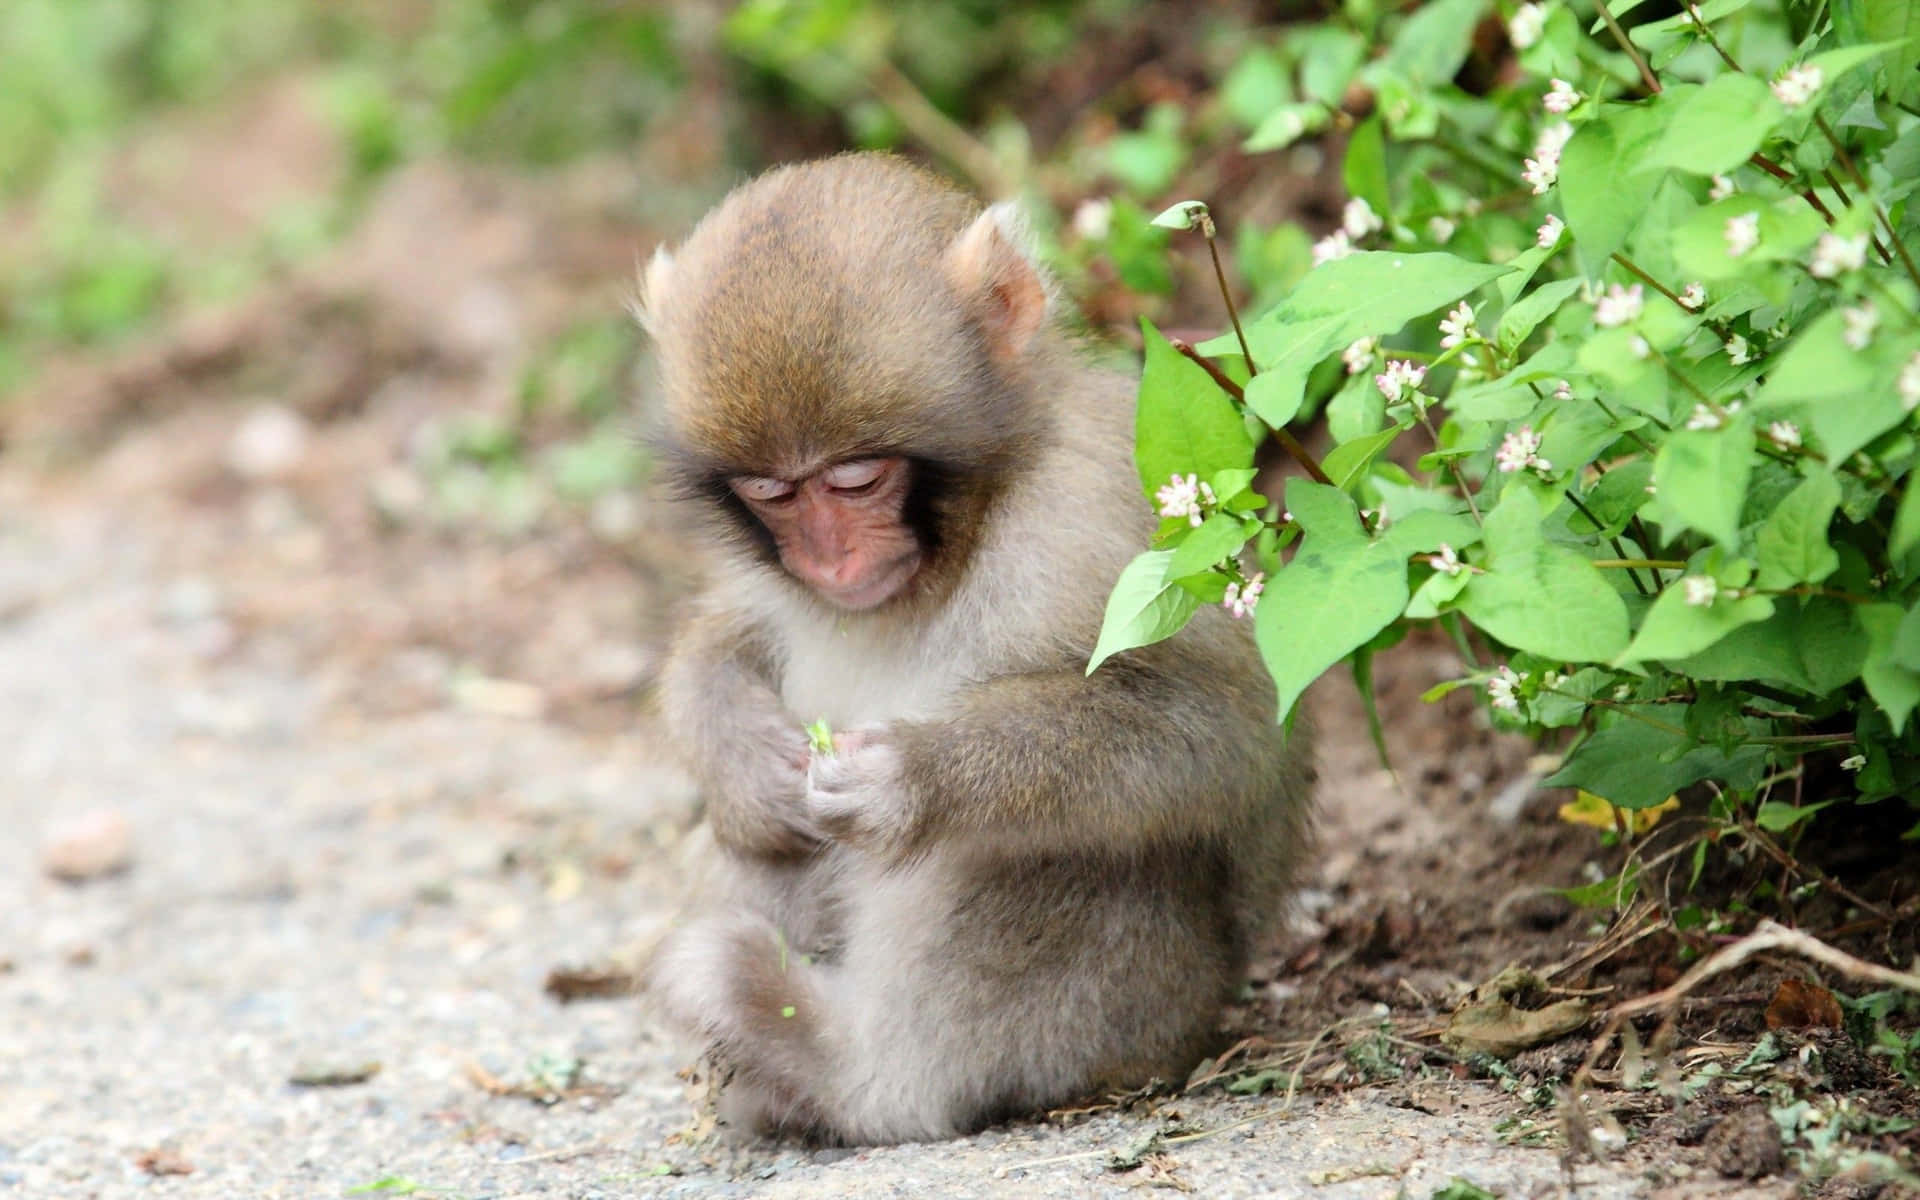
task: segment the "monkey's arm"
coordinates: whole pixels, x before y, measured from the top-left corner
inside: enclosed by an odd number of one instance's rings
[[[844,770],[820,787],[818,767],[812,800],[816,819],[829,834],[892,854],[911,854],[916,847],[955,836],[1036,846],[1123,850],[1150,841],[1226,834],[1266,810],[1291,779],[1304,795],[1305,763],[1288,763],[1273,718],[1275,701],[1271,686],[1251,670],[1218,670],[1164,651],[1106,664],[1090,679],[1073,670],[1003,676],[970,688],[955,711],[941,720],[895,725],[843,758]]]
[[[772,659],[759,629],[737,614],[714,610],[684,625],[662,672],[660,691],[665,720],[704,796],[707,815],[717,841],[731,850],[768,858],[810,853],[822,839],[805,810],[805,777],[810,745],[801,723],[785,710],[774,689]]]

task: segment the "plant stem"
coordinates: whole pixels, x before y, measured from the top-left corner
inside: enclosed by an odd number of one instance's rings
[[[1642,558],[1623,558],[1621,559],[1600,559],[1592,560],[1592,565],[1601,568],[1620,568],[1629,570],[1636,568],[1680,570],[1687,566],[1686,561]]]
[[[1242,328],[1238,312],[1226,279],[1215,239],[1215,225],[1210,212],[1202,212],[1200,226],[1207,245],[1222,298],[1250,376],[1257,374],[1257,369]]]
[[[1840,140],[1824,117],[1816,113],[1815,121],[1829,141],[1843,170],[1863,193],[1868,193],[1875,216],[1887,234],[1894,252],[1899,258],[1909,277],[1920,286],[1920,270],[1899,237],[1884,209],[1877,201],[1871,199],[1869,185],[1850,157]]]
[[[1563,491],[1569,502],[1598,529],[1603,527],[1603,523],[1570,488]],[[1636,589],[1643,595],[1652,594],[1642,581],[1637,572],[1628,568],[1629,577]],[[1625,548],[1616,535],[1608,537],[1621,560],[1626,560],[1628,556]]]
[[[1243,388],[1223,373],[1216,364],[1201,354],[1190,344],[1179,338],[1170,338],[1170,346],[1203,368],[1219,387],[1239,403],[1245,405],[1245,393]],[[1289,456],[1317,482],[1333,487],[1333,482],[1302,444],[1285,428],[1271,428],[1272,434]]]
[[[1621,48],[1633,62],[1648,92],[1656,94],[1662,92],[1662,87],[1645,59],[1631,42],[1626,33],[1608,7],[1607,0],[1595,0],[1595,7]]]

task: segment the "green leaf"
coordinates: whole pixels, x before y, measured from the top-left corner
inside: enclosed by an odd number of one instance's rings
[[[1272,428],[1279,428],[1293,421],[1305,399],[1304,389],[1279,372],[1265,371],[1248,381],[1244,389],[1245,401],[1249,410]]]
[[[1775,612],[1773,599],[1756,595],[1734,599],[1720,598],[1708,606],[1687,604],[1684,587],[1674,583],[1665,588],[1649,611],[1631,645],[1612,664],[1617,667],[1645,661],[1680,658],[1702,652],[1739,627],[1766,620]]]
[[[1562,153],[1557,183],[1567,224],[1585,261],[1598,264],[1620,248],[1645,212],[1662,176],[1638,173],[1634,170],[1645,154],[1646,145],[1663,131],[1657,114],[1644,107],[1606,105],[1604,115],[1579,127]]]
[[[1608,662],[1629,644],[1629,621],[1624,601],[1590,560],[1570,549],[1546,541],[1541,530],[1545,515],[1538,499],[1527,486],[1512,483],[1503,492],[1500,504],[1486,518],[1483,529],[1486,573],[1474,576],[1462,595],[1460,607],[1474,623],[1507,645],[1552,659],[1567,661]]]
[[[1497,326],[1495,339],[1497,347],[1504,353],[1511,354],[1519,347],[1540,323],[1553,315],[1567,299],[1579,289],[1584,281],[1576,277],[1544,284],[1505,310]]]
[[[1801,618],[1792,599],[1775,603],[1773,615],[1765,620],[1737,627],[1706,648],[1694,654],[1668,660],[1665,665],[1675,673],[1697,680],[1744,682],[1757,680],[1785,685],[1809,692],[1821,691],[1807,675],[1800,660],[1799,628]]]
[[[1151,323],[1143,322],[1145,364],[1139,392],[1135,455],[1144,491],[1150,497],[1174,475],[1193,473],[1205,478],[1222,469],[1251,466],[1254,448],[1238,408],[1203,369],[1175,350]]]
[[[1893,734],[1899,735],[1915,706],[1920,704],[1920,674],[1900,665],[1894,658],[1894,647],[1900,627],[1906,615],[1904,610],[1896,604],[1866,604],[1854,606],[1855,616],[1867,633],[1868,647],[1861,671],[1861,677],[1869,694],[1886,714],[1891,723]]]
[[[1309,102],[1296,102],[1282,105],[1268,114],[1243,143],[1242,149],[1251,154],[1281,149],[1307,135],[1324,129],[1330,121],[1330,110],[1324,104]]]
[[[1742,413],[1715,430],[1682,430],[1672,433],[1656,455],[1654,468],[1655,490],[1654,507],[1663,528],[1672,531],[1696,529],[1733,551],[1739,546],[1739,517],[1745,498],[1754,453],[1751,420]]]
[[[1397,425],[1347,441],[1336,447],[1325,456],[1321,469],[1343,490],[1351,491],[1355,483],[1364,477],[1372,462],[1394,442],[1402,431]]]
[[[1364,644],[1401,614],[1408,598],[1405,560],[1389,546],[1366,539],[1351,500],[1336,489],[1295,478],[1286,487],[1287,506],[1307,533],[1292,559],[1266,582],[1255,616],[1256,641],[1278,692],[1279,719],[1286,720],[1301,692],[1327,669]]]
[[[1827,539],[1828,525],[1841,500],[1841,487],[1824,468],[1817,468],[1778,504],[1757,531],[1758,570],[1757,585],[1766,589],[1782,588],[1801,583],[1818,583],[1837,569],[1840,561]]]
[[[1699,176],[1727,172],[1744,163],[1759,148],[1774,125],[1786,113],[1765,82],[1750,74],[1722,74],[1703,87],[1675,87],[1662,94],[1658,108],[1667,117],[1664,130],[1639,161],[1638,170],[1676,169]]]
[[[1349,195],[1364,199],[1383,219],[1391,215],[1392,211],[1387,172],[1384,134],[1378,117],[1371,117],[1357,126],[1349,139],[1343,166],[1344,181]]]
[[[1833,597],[1810,597],[1804,601],[1795,629],[1794,646],[1800,657],[1800,665],[1816,695],[1828,694],[1860,677],[1869,647],[1869,639],[1864,626],[1856,620],[1852,605]]]
[[[1771,367],[1766,384],[1755,397],[1756,409],[1803,407],[1819,448],[1830,462],[1840,462],[1884,432],[1902,423],[1907,415],[1892,380],[1900,365],[1895,356],[1898,338],[1878,337],[1863,351],[1856,351],[1845,343],[1845,320],[1841,309],[1831,309],[1808,325]]]
[[[1784,832],[1810,819],[1821,810],[1837,802],[1829,800],[1803,806],[1798,806],[1778,801],[1765,801],[1755,810],[1754,823],[1762,829],[1774,833]]]
[[[1446,253],[1361,252],[1324,264],[1310,272],[1280,305],[1255,320],[1245,330],[1260,371],[1276,377],[1263,392],[1272,411],[1296,411],[1309,373],[1317,363],[1363,336],[1394,334],[1411,319],[1444,307],[1507,272],[1510,268],[1469,262]],[[1203,353],[1227,353],[1238,348],[1232,334],[1202,344]]]
[[[1896,563],[1906,558],[1920,540],[1920,471],[1908,475],[1902,490],[1902,496],[1896,512],[1889,539],[1889,559]]]
[[[1486,6],[1485,0],[1432,0],[1417,8],[1396,32],[1384,60],[1385,65],[1415,83],[1435,87],[1447,86],[1459,71],[1470,49],[1473,31]]]
[[[1920,91],[1920,23],[1920,6],[1909,0],[1861,0],[1856,6],[1860,15],[1860,40],[1880,41],[1900,46],[1886,65],[1888,99],[1897,104],[1910,104]]]
[[[1109,597],[1098,641],[1086,669],[1089,674],[1115,653],[1160,641],[1183,628],[1200,604],[1198,599],[1174,583],[1167,573],[1176,551],[1150,551],[1137,556],[1122,572]]]
[[[1580,787],[1623,809],[1642,809],[1661,803],[1684,787],[1710,777],[1726,778],[1737,772],[1750,771],[1757,762],[1765,762],[1765,749],[1758,746],[1744,746],[1730,756],[1711,746],[1695,746],[1687,736],[1637,720],[1625,719],[1595,733],[1577,748],[1560,770],[1543,782],[1550,787]],[[1648,715],[1664,724],[1681,718],[1669,708],[1651,707]]]
[[[1708,283],[1764,274],[1769,263],[1798,259],[1826,227],[1819,215],[1797,198],[1771,205],[1756,195],[1741,193],[1703,207],[1675,227],[1671,239],[1675,261],[1685,277],[1700,279]],[[1758,244],[1737,258],[1729,253],[1727,231],[1730,220],[1751,213],[1759,213]]]
[[[1189,532],[1174,550],[1174,555],[1166,570],[1166,578],[1175,580],[1209,570],[1217,563],[1235,556],[1259,527],[1259,522],[1246,520],[1226,513],[1215,513]]]
[[[1190,230],[1196,228],[1201,218],[1208,214],[1208,207],[1203,201],[1189,200],[1175,203],[1164,210],[1151,220],[1151,226],[1176,230]]]

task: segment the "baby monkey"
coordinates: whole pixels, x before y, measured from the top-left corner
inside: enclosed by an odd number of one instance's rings
[[[1131,470],[1132,380],[1088,366],[1051,314],[1051,290],[1008,207],[981,207],[934,176],[890,156],[851,155],[773,171],[731,193],[676,252],[659,251],[645,271],[640,313],[656,344],[664,398],[658,435],[663,467],[695,533],[716,552],[711,583],[675,644],[661,683],[667,725],[703,791],[714,850],[701,897],[652,957],[647,986],[666,1019],[705,1044],[732,1071],[721,1115],[742,1130],[856,1144],[938,1139],[1102,1091],[1182,1079],[1207,1048],[1256,942],[1274,921],[1304,851],[1312,767],[1304,726],[1284,737],[1247,625],[1210,606],[1177,638],[1120,655],[1086,676],[1109,587],[1155,527]],[[831,754],[811,746],[807,726],[820,719],[835,731]]]

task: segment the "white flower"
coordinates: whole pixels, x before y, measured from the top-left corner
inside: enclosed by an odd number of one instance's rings
[[[1644,336],[1636,334],[1630,339],[1629,350],[1636,359],[1645,360],[1651,355],[1651,346]]]
[[[1444,348],[1449,348],[1461,345],[1470,337],[1478,335],[1474,325],[1475,315],[1470,305],[1464,300],[1439,323],[1439,328],[1443,336],[1439,344]]]
[[[1841,769],[1848,771],[1858,771],[1866,765],[1867,759],[1864,754],[1855,754],[1840,761],[1839,765]]]
[[[1237,582],[1229,582],[1221,605],[1236,618],[1243,618],[1253,613],[1264,586],[1264,573],[1257,573],[1243,586]]]
[[[1714,174],[1709,192],[1709,199],[1716,202],[1727,198],[1735,193],[1736,189],[1733,183],[1726,175]]]
[[[1549,214],[1545,220],[1538,228],[1536,234],[1536,244],[1542,248],[1551,248],[1558,243],[1565,229],[1564,221],[1556,214]]]
[[[1496,452],[1496,465],[1500,471],[1510,473],[1529,468],[1541,472],[1549,471],[1552,465],[1546,460],[1539,457],[1538,452],[1542,442],[1541,436],[1533,431],[1529,424],[1505,436]]]
[[[1350,238],[1358,240],[1380,230],[1383,226],[1383,222],[1364,197],[1353,197],[1346,202],[1342,215],[1342,228]]]
[[[1770,423],[1766,428],[1765,433],[1769,440],[1784,449],[1794,449],[1802,446],[1802,434],[1796,423],[1786,420],[1778,420]]]
[[[1744,365],[1751,361],[1751,352],[1749,344],[1743,336],[1736,333],[1730,336],[1724,345],[1732,365]]]
[[[1370,336],[1355,340],[1341,353],[1347,375],[1359,374],[1370,365],[1373,357],[1380,350],[1380,338]]]
[[[1844,237],[1829,233],[1821,236],[1815,247],[1809,266],[1810,272],[1817,278],[1832,278],[1845,272],[1859,269],[1863,265],[1869,239],[1864,233],[1855,237]]]
[[[1629,287],[1613,284],[1596,304],[1594,315],[1595,323],[1604,328],[1612,328],[1631,322],[1639,317],[1644,307],[1644,290],[1642,284],[1636,283]]]
[[[1558,381],[1553,393],[1553,398],[1558,401],[1569,401],[1572,397],[1570,381],[1563,379]]]
[[[1509,39],[1515,49],[1524,50],[1537,43],[1543,33],[1546,14],[1539,4],[1529,3],[1520,4],[1508,22]]]
[[[1704,286],[1701,282],[1696,281],[1688,284],[1679,295],[1679,300],[1682,306],[1692,310],[1697,311],[1705,305],[1706,299],[1706,294]]]
[[[1176,473],[1171,478],[1170,482],[1156,491],[1159,515],[1166,518],[1185,518],[1192,527],[1202,524],[1205,518],[1204,507],[1217,502],[1209,484],[1198,481],[1194,474],[1182,476]]]
[[[1810,65],[1803,65],[1786,71],[1770,85],[1773,93],[1782,105],[1790,109],[1796,108],[1808,102],[1819,90],[1823,83],[1823,76],[1820,68]]]
[[[1920,406],[1920,352],[1916,352],[1903,367],[1897,381],[1897,391],[1901,399],[1904,410],[1910,413]]]
[[[1455,222],[1444,216],[1437,215],[1430,218],[1427,223],[1426,228],[1429,239],[1436,243],[1443,244],[1447,243],[1456,231],[1457,227]]]
[[[1573,133],[1572,126],[1565,122],[1558,122],[1542,131],[1535,145],[1533,157],[1526,159],[1522,179],[1531,185],[1534,194],[1543,194],[1556,183],[1561,154]]]
[[[1682,580],[1685,603],[1691,606],[1706,607],[1713,605],[1718,594],[1717,580],[1709,576],[1689,575]]]
[[[1866,349],[1881,319],[1871,301],[1841,310],[1844,328],[1843,340],[1852,349],[1857,351]]]
[[[1516,713],[1520,707],[1513,690],[1523,681],[1524,676],[1517,674],[1508,666],[1502,665],[1487,682],[1487,690],[1490,703],[1493,707]]]
[[[1314,243],[1312,248],[1313,264],[1317,266],[1349,256],[1356,250],[1346,232],[1343,228]]]
[[[1466,567],[1459,559],[1455,550],[1449,544],[1442,542],[1439,547],[1439,552],[1426,557],[1426,561],[1438,572],[1450,576],[1459,576]]]
[[[1399,402],[1405,393],[1417,392],[1424,382],[1426,367],[1405,360],[1389,360],[1385,371],[1374,376],[1375,385],[1389,403]]]
[[[1725,425],[1725,418],[1722,412],[1704,403],[1696,403],[1684,427],[1689,430],[1717,430]]]
[[[1582,98],[1581,94],[1566,80],[1553,77],[1549,91],[1545,95],[1542,102],[1544,109],[1551,114],[1559,115],[1567,112],[1579,104]]]
[[[1110,199],[1098,198],[1085,200],[1076,209],[1072,219],[1072,227],[1076,234],[1083,239],[1098,241],[1106,238],[1110,230],[1113,205]]]
[[[1728,255],[1732,257],[1741,257],[1753,249],[1759,242],[1759,213],[1754,211],[1729,218],[1724,227],[1724,237]]]

